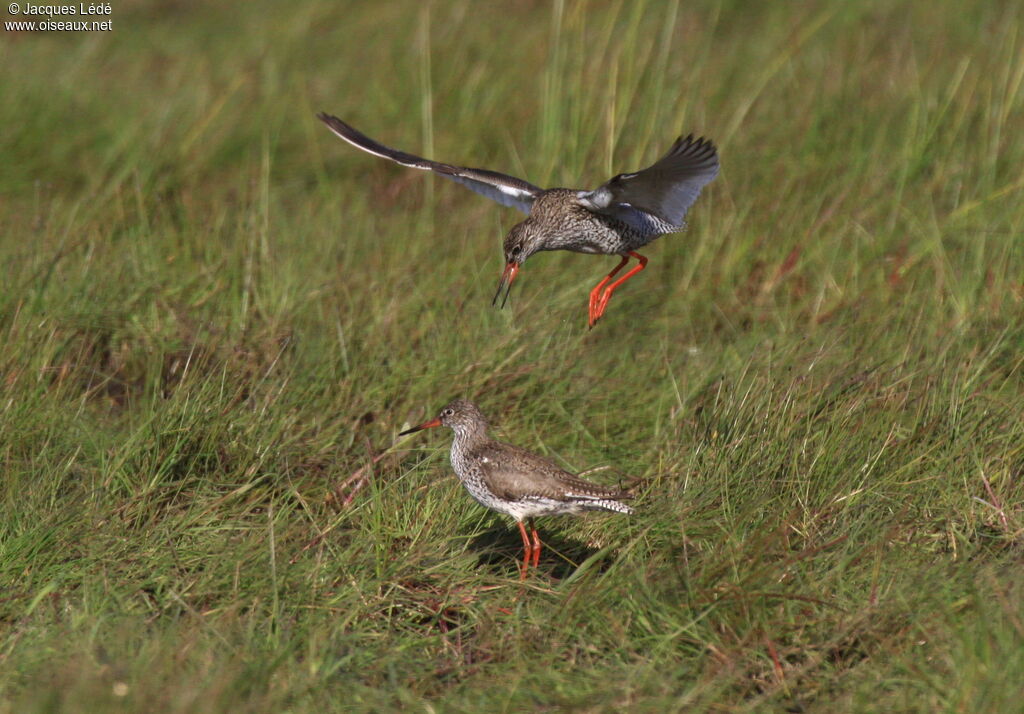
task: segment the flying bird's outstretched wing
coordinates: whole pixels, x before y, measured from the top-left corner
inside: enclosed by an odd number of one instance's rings
[[[690,135],[676,140],[666,155],[649,167],[634,173],[619,174],[595,190],[578,194],[580,203],[591,211],[613,217],[649,235],[677,231],[683,227],[685,214],[698,197],[702,188],[719,174],[719,162],[715,148],[711,141]]]
[[[431,170],[503,205],[513,207],[529,215],[534,200],[542,189],[516,177],[488,170],[460,167],[434,161],[387,147],[368,137],[336,117],[320,112],[317,117],[335,134],[349,143],[373,155],[388,159],[404,166],[425,170]]]

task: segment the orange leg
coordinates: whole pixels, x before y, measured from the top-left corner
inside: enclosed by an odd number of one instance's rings
[[[629,251],[628,255],[637,259],[639,264],[627,272],[623,277],[607,286],[601,295],[597,303],[590,324],[591,328],[603,314],[614,290],[646,267],[648,260],[647,258],[633,251]]]
[[[542,546],[537,529],[535,527],[532,517],[529,521],[532,537],[533,550],[532,565],[536,569],[538,565],[541,552]]]
[[[521,520],[516,522],[519,528],[523,542],[524,548],[524,558],[520,574],[520,579],[525,580],[529,566],[533,551],[529,537],[522,521]]]
[[[588,315],[590,328],[596,323],[597,318],[595,315],[595,311],[600,298],[600,292],[609,281],[625,266],[628,261],[628,256],[623,256],[620,263],[601,280],[592,290],[590,294]]]

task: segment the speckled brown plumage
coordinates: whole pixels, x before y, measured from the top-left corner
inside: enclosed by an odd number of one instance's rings
[[[590,483],[566,471],[550,460],[521,448],[491,439],[487,433],[487,420],[477,406],[467,400],[457,399],[444,407],[435,419],[400,433],[404,435],[426,428],[445,426],[452,428],[455,434],[451,450],[451,463],[457,475],[473,498],[484,506],[516,518],[523,539],[525,552],[522,573],[524,578],[531,559],[535,567],[539,559],[541,544],[532,520],[536,516],[575,514],[590,510],[601,510],[629,514],[634,510],[620,500],[633,498],[629,492]],[[523,525],[524,520],[529,520],[533,537],[532,544]]]
[[[685,226],[684,217],[704,186],[718,175],[719,165],[716,149],[710,141],[692,136],[680,137],[660,160],[640,171],[619,174],[593,191],[562,188],[542,189],[524,180],[498,172],[456,166],[430,160],[387,147],[368,137],[336,117],[322,113],[317,116],[339,137],[364,151],[409,167],[431,171],[465,186],[506,206],[515,207],[529,216],[511,228],[504,241],[505,267],[493,303],[504,293],[503,305],[520,267],[527,258],[540,251],[563,250],[585,253],[620,255],[620,263],[590,292],[589,325],[593,326],[602,315],[615,289],[646,266],[648,259],[635,251],[663,234],[679,231]],[[632,256],[640,263],[615,282],[611,282]]]

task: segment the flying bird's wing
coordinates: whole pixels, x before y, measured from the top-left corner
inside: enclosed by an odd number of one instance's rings
[[[634,173],[619,174],[595,190],[578,194],[580,203],[589,210],[615,218],[648,235],[673,232],[682,229],[687,211],[696,200],[702,188],[718,175],[719,163],[715,147],[709,140],[688,136],[677,140],[666,155],[649,167]]]
[[[342,139],[362,150],[405,166],[423,170],[431,170],[503,205],[513,207],[529,215],[533,201],[543,190],[521,179],[497,172],[487,170],[461,167],[433,161],[387,147],[368,137],[336,117],[320,112],[317,117],[326,124],[329,129]]]

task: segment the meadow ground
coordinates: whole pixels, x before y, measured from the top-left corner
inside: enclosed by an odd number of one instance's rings
[[[0,101],[0,498],[0,711],[673,711],[1020,711],[1024,647],[1024,200],[1024,7],[1019,3],[508,2],[463,2],[114,3],[109,33],[4,33]],[[501,267],[500,237],[519,216],[449,183],[363,155],[334,138],[313,115],[334,112],[389,144],[446,160],[514,172],[542,185],[590,186],[656,158],[678,133],[701,132],[719,144],[724,169],[691,213],[689,230],[651,245],[649,268],[619,291],[596,330],[586,330],[586,293],[615,259],[548,252],[525,265],[505,311],[488,304]],[[609,465],[592,479],[635,487],[637,513],[540,522],[548,548],[537,575],[519,585],[515,526],[471,502],[447,466],[448,433],[395,437],[456,395],[476,399],[509,439],[577,469]]]

